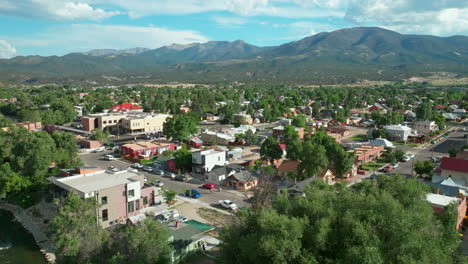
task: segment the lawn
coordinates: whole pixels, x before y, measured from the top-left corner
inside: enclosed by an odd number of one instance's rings
[[[411,142],[406,142],[406,143],[403,141],[393,141],[392,143],[397,146],[399,146],[404,145],[410,147],[414,147],[412,148],[420,146],[422,144]]]
[[[376,170],[383,166],[383,164],[381,163],[371,163],[373,162],[361,165],[361,168],[364,170],[371,171]]]
[[[353,136],[348,139],[350,139],[354,141],[362,142],[363,141],[367,141],[367,136],[362,134],[356,134],[358,135],[353,135]]]

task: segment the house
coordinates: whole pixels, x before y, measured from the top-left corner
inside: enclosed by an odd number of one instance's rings
[[[382,154],[384,147],[382,146],[374,146],[364,145],[351,150],[348,150],[348,152],[353,153],[355,153],[356,161],[359,165],[365,164],[366,163],[377,160]]]
[[[181,105],[179,108],[180,113],[187,113],[191,111],[190,107],[189,107],[185,105]]]
[[[93,167],[78,167],[71,170],[62,170],[62,174],[47,178],[48,181],[58,187],[59,193],[66,194],[72,191],[84,199],[94,199],[99,202],[100,207],[97,210],[98,217],[96,219],[97,223],[105,228],[115,224],[124,224],[133,216],[139,215],[142,209],[155,204],[155,197],[159,195],[159,188],[152,186],[148,187],[144,185],[144,175],[128,170],[113,172]]]
[[[199,137],[202,140],[206,143],[216,145],[228,145],[234,142],[235,142],[235,137],[229,134],[220,132],[212,131],[207,131],[200,134]]]
[[[192,171],[196,173],[203,174],[207,173],[213,170],[214,166],[223,166],[229,163],[226,159],[226,151],[217,149],[210,149],[207,150],[192,152]]]
[[[439,214],[443,214],[444,210],[447,206],[451,204],[455,204],[456,205],[457,215],[457,222],[456,229],[458,230],[462,225],[464,218],[466,214],[467,206],[466,201],[466,197],[460,198],[458,198],[437,194],[430,193],[426,195],[426,200],[431,204],[434,211],[435,212]]]
[[[217,121],[219,120],[219,116],[215,115],[211,113],[204,113],[203,115],[202,113],[202,118],[207,121]]]
[[[26,122],[16,123],[15,126],[23,127],[30,131],[37,131],[42,129],[42,125],[41,122],[36,122],[28,121]]]
[[[282,139],[283,132],[284,130],[284,126],[278,126],[273,128],[272,136],[277,139],[281,141]],[[302,128],[294,127],[295,131],[298,132],[299,138],[302,139],[304,138],[304,129]]]
[[[295,161],[285,160],[278,166],[277,171],[278,175],[280,176],[287,177],[291,174],[297,174],[299,163],[300,165],[300,161]]]
[[[81,136],[76,136],[77,142],[77,144],[83,148],[88,149],[94,149],[98,148],[102,146],[102,143],[98,141],[94,140],[92,140],[85,138]]]
[[[237,134],[244,134],[249,130],[250,130],[254,133],[256,133],[257,129],[254,126],[250,125],[240,125],[239,127],[235,127],[230,129],[231,130],[226,131],[226,133],[232,136],[235,136]]]
[[[195,220],[190,220],[184,223],[177,222],[174,226],[169,226],[169,235],[170,233],[169,241],[174,249],[171,259],[172,263],[177,263],[181,260],[186,256],[194,252],[199,251],[203,251],[208,250],[219,243],[219,240],[214,238],[209,235],[215,228],[212,226],[199,222]]]
[[[233,119],[237,122],[241,124],[246,124],[250,125],[253,124],[253,119],[250,115],[241,113],[237,114],[236,113],[233,117]]]
[[[386,107],[379,103],[375,103],[375,104],[369,107],[368,106],[368,111],[370,112],[379,111],[384,113],[388,112],[387,111]]]
[[[257,185],[259,176],[260,176],[257,172],[246,170],[242,170],[240,171],[235,173],[227,177],[224,181],[224,185],[232,188],[239,191],[244,191],[242,192],[248,191],[253,188]]]
[[[411,132],[411,128],[406,126],[398,125],[390,125],[385,127],[385,132],[387,136],[388,139],[394,141],[406,141]]]
[[[339,145],[341,142],[342,135],[338,133],[334,133],[330,131],[325,132],[327,133],[327,135],[335,139],[335,140]]]
[[[349,129],[343,126],[335,126],[327,128],[327,131],[331,131],[329,132],[339,134],[343,137],[349,135],[350,131]]]
[[[461,195],[464,196],[468,196],[468,186],[464,186],[466,185],[466,183],[464,179],[460,179],[449,177],[436,175],[432,175],[431,182],[426,183],[435,189],[435,193],[442,194],[447,196],[456,197]]]
[[[233,148],[235,149],[228,150],[227,153],[227,158],[229,161],[236,160],[240,159],[242,157],[243,153],[243,152],[242,148]]]
[[[418,121],[414,123],[413,128],[415,130],[420,134],[428,134],[435,131],[439,130],[439,128],[435,121]]]
[[[291,125],[292,123],[292,119],[281,119],[277,122],[279,122],[280,126],[284,126]]]
[[[192,137],[189,142],[189,146],[193,147],[197,147],[197,148],[202,146],[203,144],[203,140],[202,140],[197,137]]]
[[[416,115],[415,113],[411,111],[407,111],[404,115],[404,121],[407,122],[414,122],[416,119]]]
[[[130,111],[143,112],[143,109],[140,107],[134,105],[130,103],[122,103],[109,108],[110,111],[115,112],[121,112]]]
[[[444,116],[447,121],[457,121],[462,118],[461,117],[461,116],[457,114],[451,113],[443,113]]]
[[[468,180],[468,160],[464,159],[460,159],[448,157],[443,157],[440,164],[439,169],[441,176],[450,177],[455,180],[456,179],[463,179],[466,183]]]
[[[384,138],[378,138],[374,140],[368,143],[370,144],[367,145],[374,146],[383,146],[385,148],[392,148],[395,146],[391,142]]]
[[[335,176],[331,170],[330,169],[326,169],[317,175],[313,177],[311,177],[299,182],[291,184],[288,188],[288,193],[293,196],[304,196],[305,191],[306,187],[312,183],[314,181],[321,181],[326,183],[332,186]]]
[[[168,150],[176,150],[176,145],[172,143],[164,143],[142,142],[137,143],[129,144],[122,145],[120,148],[123,155],[132,159],[148,159],[155,155],[159,155]]]

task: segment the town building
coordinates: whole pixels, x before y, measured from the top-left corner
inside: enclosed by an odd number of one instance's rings
[[[248,170],[241,170],[229,176],[224,180],[224,185],[226,186],[242,192],[248,191],[255,187],[258,183],[259,174],[256,172]]]
[[[14,124],[14,126],[22,127],[30,131],[38,131],[42,129],[42,125],[41,122],[37,122],[27,121],[28,122],[23,122]],[[3,131],[7,131],[10,129],[7,127],[2,128]]]
[[[238,123],[242,124],[246,124],[250,125],[253,124],[253,119],[250,115],[241,113],[239,114],[235,114],[233,117],[233,119],[237,121]]]
[[[173,151],[176,150],[176,145],[172,143],[167,143],[145,142],[137,142],[139,143],[126,144],[121,146],[120,148],[124,157],[128,157],[132,159],[148,159],[155,155],[159,155],[166,151],[171,150]]]
[[[197,137],[192,137],[189,142],[189,146],[194,147],[201,147],[203,144],[203,140],[202,140]]]
[[[404,141],[408,140],[408,136],[409,136],[411,132],[411,128],[406,126],[398,125],[390,125],[385,127],[385,132],[388,139],[394,141]]]
[[[441,176],[450,177],[455,180],[456,179],[462,179],[466,182],[468,182],[468,160],[464,159],[460,159],[448,157],[443,157],[440,164],[439,169]]]
[[[223,166],[229,163],[226,159],[226,151],[217,149],[210,149],[207,150],[192,152],[192,171],[196,173],[203,174],[207,173],[213,170],[214,166]]]
[[[418,121],[414,123],[413,128],[413,129],[417,131],[418,134],[428,134],[435,131],[439,130],[439,128],[437,124],[433,121]]]
[[[126,112],[130,111],[139,112],[143,112],[143,109],[140,107],[134,105],[130,103],[123,103],[114,106],[108,109],[112,112]]]
[[[339,134],[343,137],[349,135],[350,131],[349,129],[343,126],[335,126],[327,128],[327,132],[328,131],[332,133]]]
[[[61,175],[49,177],[47,180],[61,189],[64,193],[74,192],[83,199],[95,199],[99,204],[97,222],[104,228],[108,227],[115,224],[125,224],[131,217],[139,215],[141,209],[155,204],[155,198],[159,195],[159,191],[155,186],[147,187],[144,184],[144,176],[135,172],[126,170],[122,171],[114,172],[93,167],[78,167],[71,170],[63,170]]]
[[[373,146],[383,146],[385,148],[392,148],[394,147],[393,143],[384,138],[378,138],[376,139],[371,141],[368,145]]]
[[[355,153],[356,161],[359,165],[360,165],[377,160],[382,154],[384,147],[382,146],[374,146],[364,145],[351,150],[348,150],[348,152],[353,153]]]
[[[466,214],[467,208],[466,199],[465,197],[461,198],[452,197],[439,194],[430,193],[426,195],[426,200],[431,204],[434,211],[439,214],[443,214],[446,207],[451,204],[455,204],[457,212],[457,223],[456,228],[457,230],[462,226],[464,218]]]
[[[81,118],[82,122],[83,130],[87,131],[91,131],[97,128],[110,131],[112,133],[120,134],[144,132],[161,132],[166,119],[171,116],[167,114],[156,114],[137,112],[134,111],[130,112],[121,112],[107,112],[96,114],[91,114]]]
[[[218,145],[228,145],[234,142],[235,141],[235,137],[229,134],[220,132],[212,131],[205,131],[199,135],[199,138],[203,141],[209,144]]]
[[[281,141],[283,136],[282,137],[283,133],[285,127],[283,126],[276,126],[278,127],[274,127],[272,132],[272,136],[277,139]],[[304,129],[302,128],[295,127],[294,129],[298,134],[300,139],[303,139],[304,137]]]

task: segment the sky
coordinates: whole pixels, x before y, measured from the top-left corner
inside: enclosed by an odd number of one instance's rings
[[[121,49],[138,47],[155,48],[175,43],[182,44],[215,40],[234,41],[240,39],[254,45],[263,46],[277,45],[296,40],[321,32],[360,26],[378,26],[406,34],[421,34],[441,36],[468,35],[468,0],[72,0],[0,0],[0,58],[11,58],[15,56],[40,55],[46,56],[55,55],[61,56],[71,52],[81,52],[93,49]]]

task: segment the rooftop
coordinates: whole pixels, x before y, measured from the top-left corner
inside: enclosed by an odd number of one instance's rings
[[[123,103],[114,106],[110,108],[109,109],[109,110],[116,111],[123,111],[130,110],[128,111],[134,110],[132,111],[138,110],[142,110],[142,108],[134,105],[130,103]]]
[[[468,173],[468,160],[454,158],[448,157],[443,157],[441,161],[440,168],[440,169],[445,170],[456,171],[461,172]]]
[[[458,198],[437,194],[430,193],[426,195],[426,200],[434,206],[437,207],[442,208],[447,206],[452,203],[456,203],[458,204],[461,200],[462,199]]]

